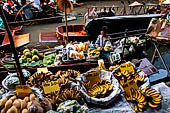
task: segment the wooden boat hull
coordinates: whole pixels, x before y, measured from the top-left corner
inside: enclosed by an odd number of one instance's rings
[[[162,16],[161,14],[152,14],[148,15],[136,15],[122,16],[106,17],[91,19],[86,23],[85,28],[86,31],[88,35],[91,35],[95,37],[95,39],[97,35],[100,34],[100,30],[102,26],[108,26],[109,30],[108,28],[108,34],[110,34],[120,32],[124,32],[126,28],[127,29],[130,30],[128,31],[143,29],[147,29],[148,26],[152,18],[158,18]]]
[[[49,23],[53,23],[56,22],[54,23],[58,22],[62,22],[62,16],[58,16],[56,17],[52,17],[46,18],[36,19],[23,21],[13,22],[9,22],[9,25],[14,26],[22,25],[26,25],[31,24],[31,25],[36,24],[43,24],[47,23],[45,24]]]
[[[64,37],[66,37],[65,26],[60,26],[56,28],[56,32],[52,32],[40,33],[39,37],[39,41],[42,42],[48,43],[49,41],[49,43],[56,42],[54,43],[59,42],[64,42],[63,39],[64,41]],[[69,30],[68,35],[68,41],[78,41],[82,42],[86,41],[91,40],[90,36],[86,34],[87,33],[83,30],[84,28],[84,24],[79,24],[81,25],[69,25],[68,28],[68,32]]]
[[[16,48],[23,46],[29,43],[30,41],[30,35],[28,32],[27,34],[17,35],[18,36],[13,36],[13,38],[15,45]],[[10,44],[9,37],[8,39],[8,35],[9,34],[5,33],[5,36],[3,41],[1,45],[0,46],[1,47],[5,46],[9,46]]]
[[[0,29],[0,48],[1,48],[6,45],[10,43],[9,42],[8,37],[5,29]],[[23,26],[10,26],[10,30],[13,32],[14,30],[16,32],[21,31],[21,30]],[[8,42],[6,42],[7,40]],[[18,40],[18,37],[17,38]]]

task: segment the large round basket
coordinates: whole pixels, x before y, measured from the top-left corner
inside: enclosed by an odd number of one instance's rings
[[[81,91],[85,99],[88,103],[93,104],[100,106],[106,106],[111,103],[114,102],[117,97],[121,92],[121,90],[118,82],[116,78],[114,77],[110,77],[112,76],[111,73],[111,72],[106,71],[102,70],[92,69],[88,71],[89,72],[96,71],[100,71],[100,76],[101,80],[106,80],[112,84],[113,86],[113,90],[109,96],[104,98],[98,98],[90,97],[87,92],[87,91],[84,86],[80,83],[82,87],[81,87],[80,91]],[[82,74],[79,79],[81,80],[78,80],[82,82],[86,80],[85,75],[87,73],[86,71],[86,73]]]

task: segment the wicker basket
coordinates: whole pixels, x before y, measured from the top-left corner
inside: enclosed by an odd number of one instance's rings
[[[88,103],[97,105],[102,106],[106,106],[114,101],[119,94],[120,94],[121,90],[118,82],[116,78],[114,77],[110,77],[112,76],[111,73],[112,72],[108,72],[103,70],[92,69],[89,71],[87,72],[96,71],[100,71],[100,76],[101,80],[106,80],[110,82],[113,86],[113,90],[109,96],[104,98],[98,98],[90,97],[87,92],[87,91],[84,86],[79,82],[79,84],[81,84],[81,88],[80,90],[82,93],[85,99]],[[85,73],[81,75],[79,79],[79,81],[86,81],[86,79],[84,75],[87,73]]]

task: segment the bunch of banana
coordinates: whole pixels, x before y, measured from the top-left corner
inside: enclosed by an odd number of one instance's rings
[[[109,71],[112,71],[118,67],[120,66],[118,65],[113,65],[115,66],[110,66],[109,69]]]
[[[88,54],[90,55],[88,56],[98,56],[100,53],[100,51],[96,49],[91,49]]]
[[[88,90],[90,87],[91,89],[90,81],[86,82],[83,82],[83,86]]]
[[[58,107],[59,104],[67,100],[75,100],[79,101],[80,100],[82,95],[80,91],[77,91],[71,88],[65,88],[60,91],[53,92],[44,96],[45,97],[52,103],[53,107]]]
[[[58,79],[58,78],[62,78],[66,79],[66,78],[70,80],[73,80],[74,81],[78,76],[79,78],[81,73],[78,71],[68,69],[67,71],[59,71],[53,76]]]
[[[136,82],[141,81],[139,82],[143,82],[145,78],[145,76],[141,76],[137,74],[135,74],[134,77],[136,79],[134,79]]]
[[[129,80],[133,77],[133,74],[132,74],[127,71],[123,71],[119,72],[121,71],[116,71],[114,74],[114,75],[118,80],[122,79]]]
[[[103,80],[99,82],[98,83],[93,85],[92,88],[91,87],[88,91],[88,95],[95,98],[99,98],[106,97],[109,93],[110,95],[110,93],[113,89],[113,85],[110,83],[104,80]]]
[[[104,62],[100,61],[102,62],[99,62],[99,66],[98,69],[105,70],[109,70],[105,67]]]
[[[161,99],[160,94],[161,93],[159,93],[155,90],[149,87],[147,87],[143,89],[142,92],[147,98],[148,102],[148,105],[152,108],[158,108],[161,104],[162,97]]]
[[[28,81],[25,83],[27,84],[31,86],[32,86],[42,89],[42,84],[44,81],[48,82],[53,80],[54,79],[54,75],[50,72],[46,73],[41,72],[43,73],[35,73],[35,75],[29,77]]]
[[[129,97],[133,100],[132,101],[134,104],[135,111],[138,112],[138,111],[143,112],[143,111],[146,107],[147,103],[145,96],[142,94],[140,90],[131,90],[131,97]]]

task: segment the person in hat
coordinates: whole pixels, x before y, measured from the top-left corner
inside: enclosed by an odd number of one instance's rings
[[[108,31],[108,27],[107,26],[103,26],[101,29],[100,34],[97,39],[95,43],[96,44],[96,48],[100,48],[100,49],[104,48],[105,45],[107,41],[110,41],[110,36],[107,36]]]

